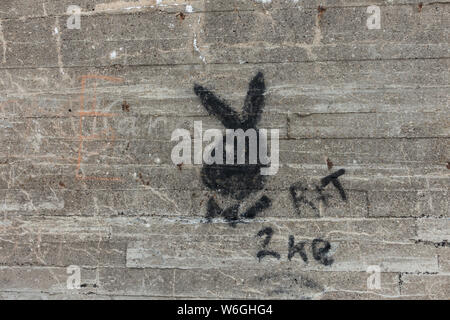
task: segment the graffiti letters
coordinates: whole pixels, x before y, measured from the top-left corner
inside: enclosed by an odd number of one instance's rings
[[[315,186],[314,190],[310,190],[308,188],[303,182],[298,182],[292,185],[289,189],[295,210],[298,215],[302,215],[304,211],[302,211],[305,206],[312,209],[318,217],[320,215],[318,205],[321,202],[326,205],[328,205],[328,198],[331,196],[327,193],[325,193],[325,188],[331,183],[338,191],[342,200],[347,202],[347,195],[338,178],[345,174],[345,170],[341,169],[325,177],[320,180],[320,185]],[[314,196],[311,195],[311,191],[313,191]]]
[[[334,260],[331,256],[331,245],[328,241],[321,239],[315,239],[309,244],[311,249],[311,253],[314,259],[319,263],[325,266],[329,266],[333,264]],[[265,227],[257,233],[257,237],[261,237],[265,236],[262,246],[262,250],[258,251],[256,255],[260,262],[264,258],[268,256],[274,257],[279,260],[281,256],[278,252],[271,250],[267,249],[272,238],[274,233],[273,229],[269,227]],[[288,255],[287,257],[290,262],[297,253],[303,261],[303,262],[308,263],[309,260],[305,248],[308,243],[309,242],[303,241],[295,243],[295,237],[291,235],[288,240]]]

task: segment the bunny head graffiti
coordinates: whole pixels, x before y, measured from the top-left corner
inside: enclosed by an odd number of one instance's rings
[[[278,130],[272,130],[271,158],[267,158],[267,130],[257,128],[264,106],[264,95],[266,88],[263,74],[259,72],[250,82],[242,113],[238,113],[223,100],[217,97],[214,93],[199,85],[195,85],[194,90],[196,94],[201,100],[202,104],[209,114],[215,116],[227,130],[227,135],[222,142],[229,148],[223,148],[223,161],[219,164],[205,164],[201,174],[203,183],[210,189],[238,200],[244,199],[253,192],[263,189],[266,175],[271,175],[268,164],[272,170],[276,162],[276,171],[278,171]],[[228,136],[229,131],[244,133],[242,141],[242,149],[238,149],[238,144],[235,144],[235,136]],[[233,148],[231,165],[228,160],[226,151]],[[255,144],[247,133],[253,133]],[[244,163],[236,161],[243,155]],[[249,160],[256,152],[257,154],[253,161]]]

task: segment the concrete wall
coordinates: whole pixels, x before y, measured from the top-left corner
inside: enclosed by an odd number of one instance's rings
[[[148,0],[137,2],[105,0],[1,0],[0,11],[0,299],[218,298],[325,299],[448,299],[450,290],[449,149],[449,1],[411,0],[253,0]],[[194,121],[202,121],[204,128],[224,128],[214,115],[209,115],[194,91],[195,83],[208,88],[241,112],[250,81],[259,71],[265,76],[265,105],[258,128],[280,129],[280,169],[276,175],[267,177],[262,185],[237,200],[205,185],[203,165],[175,165],[171,159],[171,132],[178,127],[192,130]],[[80,29],[69,29],[67,22],[76,22],[77,17],[66,14],[69,4],[82,7]],[[371,4],[380,7],[380,29],[368,29]],[[342,175],[321,188],[321,179],[344,168]],[[232,193],[245,186],[248,177],[232,183]]]

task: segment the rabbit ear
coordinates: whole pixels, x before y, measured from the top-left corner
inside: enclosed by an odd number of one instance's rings
[[[231,129],[237,129],[241,127],[241,122],[239,116],[235,110],[234,110],[223,101],[217,97],[215,94],[201,86],[196,84],[194,87],[194,91],[201,100],[203,105],[209,114],[215,115],[222,123],[226,128]]]
[[[243,129],[255,128],[257,124],[260,120],[261,114],[263,110],[265,101],[264,94],[266,89],[265,85],[264,76],[262,72],[258,72],[258,74],[254,77],[250,83],[242,114],[243,117],[242,124]]]

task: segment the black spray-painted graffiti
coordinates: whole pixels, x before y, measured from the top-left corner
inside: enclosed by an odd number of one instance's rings
[[[223,210],[219,206],[214,199],[215,198],[210,198],[207,205],[207,213],[206,217],[209,222],[212,219],[220,216],[226,220],[231,226],[235,227],[237,223],[241,222],[243,218],[244,219],[254,219],[258,213],[270,207],[271,205],[271,200],[266,196],[262,196],[252,207],[248,209],[239,217],[239,211],[240,203],[236,204]]]
[[[322,201],[326,206],[328,203],[328,199],[331,195],[324,193],[324,190],[331,182],[335,188],[336,187],[343,201],[347,201],[347,197],[346,193],[338,179],[341,176],[345,174],[345,170],[342,169],[322,179],[320,186],[316,185],[314,190],[317,195],[314,199],[309,199],[307,195],[308,189],[302,182],[298,182],[292,185],[289,190],[292,198],[293,204],[297,214],[300,215],[302,214],[302,206],[305,205],[311,208],[316,212],[317,216],[319,216],[319,210],[316,204],[316,202]]]
[[[226,129],[243,130],[254,129],[258,131],[257,126],[264,108],[264,94],[266,89],[263,75],[260,71],[250,82],[242,113],[240,114],[210,91],[199,85],[195,85],[194,90],[196,94],[201,100],[202,104],[209,114],[214,116],[223,124]],[[202,169],[201,175],[203,183],[211,190],[239,201],[243,200],[253,193],[264,189],[265,177],[261,172],[262,164],[244,164],[217,164],[205,165]],[[326,205],[330,196],[325,192],[325,188],[331,183],[338,191],[342,200],[347,202],[347,195],[338,178],[345,174],[345,170],[341,169],[321,179],[320,184],[315,186],[316,197],[311,199],[307,197],[308,188],[301,182],[294,183],[289,189],[295,211],[300,216],[302,212],[302,206],[306,205],[315,210],[319,216],[319,212],[316,202],[321,201]],[[214,218],[221,217],[233,227],[245,219],[254,219],[258,214],[271,206],[272,202],[265,194],[252,206],[244,212],[239,215],[240,202],[223,209],[219,206],[214,197],[210,198],[207,204],[206,220],[210,222]],[[334,262],[330,256],[331,245],[327,240],[315,239],[310,244],[312,257],[321,264],[328,266]],[[260,262],[265,257],[273,257],[279,260],[281,257],[279,253],[268,248],[274,232],[272,228],[267,227],[258,232],[258,237],[264,237],[262,248],[256,255]],[[304,242],[295,243],[295,238],[291,235],[288,239],[288,260],[291,261],[297,253],[304,262],[308,264],[308,256],[305,248],[308,243]],[[245,159],[248,159],[248,140],[245,144]],[[257,144],[259,149],[259,134]],[[235,158],[237,153],[235,148]],[[226,155],[224,151],[224,160]]]
[[[332,257],[330,257],[331,244],[327,241],[320,239],[314,239],[311,244],[311,249],[313,258],[320,263],[326,266],[330,266],[334,261]],[[270,256],[275,258],[279,260],[281,257],[279,253],[275,251],[266,249],[270,242],[274,233],[273,228],[267,227],[258,232],[257,236],[261,237],[265,236],[262,246],[263,249],[257,253],[257,258],[261,261],[265,257]],[[306,242],[299,242],[295,245],[295,239],[293,235],[290,235],[288,242],[288,260],[291,261],[295,254],[299,255],[305,263],[308,263],[308,257],[305,248]]]
[[[210,114],[215,116],[219,119],[226,129],[242,130],[255,129],[258,133],[257,125],[260,120],[264,105],[264,94],[266,89],[263,75],[260,71],[250,82],[242,113],[238,113],[222,100],[210,91],[199,85],[195,85],[194,90],[196,94],[201,100],[204,107]],[[263,189],[264,183],[264,176],[260,174],[262,164],[249,165],[251,164],[237,165],[222,164],[224,165],[213,164],[204,166],[202,172],[202,179],[204,184],[209,188],[225,195],[229,195],[237,200],[241,200],[245,198],[254,191]],[[248,156],[249,149],[246,140],[246,160]],[[236,162],[237,152],[234,152]],[[227,157],[224,151],[224,159]],[[257,144],[259,147],[259,140]]]
[[[263,246],[264,250],[259,251],[257,254],[257,258],[261,261],[261,259],[267,256],[272,256],[278,259],[280,259],[280,254],[274,251],[268,250],[266,249],[270,242],[274,232],[272,228],[268,227],[259,231],[258,234],[259,237],[266,236],[263,242]]]
[[[343,201],[347,201],[347,196],[338,178],[345,174],[345,170],[342,169],[321,179],[321,184],[314,189],[318,195],[314,200],[322,201],[326,204],[327,200],[330,196],[324,193],[324,189],[331,183],[337,188]],[[306,205],[316,210],[318,215],[319,212],[314,202],[306,197],[306,191],[309,191],[301,182],[297,182],[290,187],[290,191],[295,210],[300,216],[301,212],[301,206]],[[328,255],[331,249],[331,245],[328,241],[320,239],[314,239],[311,244],[312,255],[315,260],[326,266],[330,266],[334,260]],[[261,237],[265,236],[262,246],[262,249],[256,255],[260,262],[265,257],[270,256],[279,259],[281,258],[280,254],[275,251],[267,249],[274,232],[272,228],[266,227],[258,232],[257,236]],[[295,243],[295,239],[293,235],[290,235],[288,242],[288,260],[291,261],[293,257],[297,254],[301,257],[304,262],[308,264],[308,257],[305,250],[306,242],[301,242]]]
[[[245,164],[214,164],[204,166],[201,173],[202,181],[208,188],[226,196],[229,196],[239,201],[245,199],[252,193],[263,189],[265,181],[265,176],[261,174],[261,168],[266,166],[260,163],[254,164],[248,164],[249,154],[249,141],[245,140]],[[214,115],[223,124],[225,128],[234,130],[241,129],[245,131],[249,129],[254,129],[258,133],[257,123],[259,123],[264,107],[264,103],[265,83],[263,74],[260,71],[250,82],[242,113],[240,114],[233,109],[226,103],[209,90],[199,85],[195,85],[194,90],[196,94],[201,100],[204,107],[210,115]],[[208,221],[216,217],[221,216],[234,227],[243,219],[252,219],[256,217],[258,213],[270,207],[272,201],[266,196],[262,196],[251,208],[239,216],[239,203],[224,209],[220,208],[214,198],[210,198],[207,205],[207,213],[206,217]],[[237,152],[235,143],[234,163],[237,163]],[[259,148],[259,136],[257,133],[257,148]],[[224,163],[225,163],[226,154],[224,149]]]

